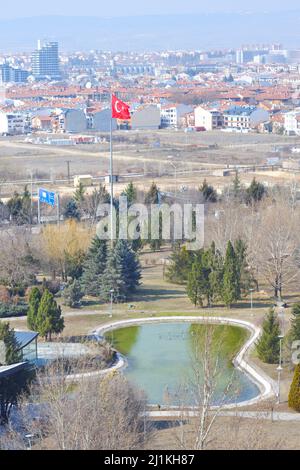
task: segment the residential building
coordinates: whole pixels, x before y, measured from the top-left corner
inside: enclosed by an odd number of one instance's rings
[[[42,47],[39,40],[38,44],[38,48],[33,52],[32,57],[32,74],[39,80],[43,80],[48,79],[53,80],[60,79],[59,61],[58,46],[58,42],[51,42],[45,43]]]
[[[222,128],[224,125],[224,119],[223,114],[219,111],[215,109],[207,109],[203,107],[199,106],[194,109],[195,119],[195,128],[202,127],[207,131],[209,131]]]
[[[18,113],[9,113],[1,112],[0,110],[0,135],[16,135],[23,134],[25,133],[26,125],[26,117],[24,114]]]
[[[193,112],[193,107],[191,106],[186,105],[182,104],[167,104],[169,105],[165,105],[161,106],[161,127],[164,128],[175,128],[179,127],[180,120],[181,116],[189,112]]]
[[[54,132],[63,133],[80,133],[87,130],[87,120],[86,115],[84,111],[79,109],[68,109],[64,110],[57,110],[53,118],[52,124]]]
[[[298,109],[284,114],[284,129],[286,133],[286,134],[291,135],[300,134],[300,109]]]
[[[16,68],[11,67],[9,64],[5,63],[5,64],[0,65],[0,82],[5,83],[13,82],[18,83],[24,83],[26,82],[29,75],[29,73],[27,70]]]
[[[159,129],[161,122],[161,112],[158,106],[152,105],[146,105],[138,107],[136,110],[132,110],[131,117],[131,129],[133,130],[137,129],[142,130],[155,130]]]
[[[248,107],[235,106],[230,108],[224,112],[224,127],[227,128],[247,130],[252,129],[259,125],[260,123],[265,122],[269,120],[269,112],[263,109],[250,106]]]
[[[110,130],[111,114],[111,109],[109,108],[105,108],[105,109],[87,114],[88,126],[88,128],[95,131],[104,132],[109,132]],[[112,130],[116,130],[117,128],[117,124],[116,119],[112,119]]]

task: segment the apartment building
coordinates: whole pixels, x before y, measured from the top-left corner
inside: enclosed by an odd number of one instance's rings
[[[159,129],[161,122],[161,112],[158,106],[152,105],[144,105],[146,106],[141,106],[134,110],[131,115],[131,129],[133,130],[137,129],[142,130],[155,130]]]
[[[54,132],[61,133],[80,133],[87,130],[87,120],[85,112],[83,110],[75,109],[65,109],[61,110],[57,110],[53,117],[52,124]]]
[[[286,134],[291,135],[296,135],[300,134],[300,109],[298,109],[284,114],[284,129]]]
[[[224,119],[223,114],[219,111],[215,109],[207,109],[203,107],[199,106],[194,109],[195,119],[195,128],[203,128],[207,131],[211,131],[215,129],[221,129],[224,125]]]
[[[182,104],[177,105],[173,104],[167,104],[169,105],[165,105],[161,106],[161,127],[164,128],[178,128],[179,126],[181,117],[185,114],[193,111],[193,107],[191,106],[186,105]]]
[[[24,114],[18,113],[10,113],[0,112],[0,135],[17,135],[24,134],[26,129],[26,117]]]
[[[24,83],[26,82],[29,75],[28,71],[23,69],[11,67],[9,64],[5,63],[1,65],[0,66],[0,83],[8,83],[12,82],[17,83]]]
[[[259,125],[260,123],[268,121],[270,117],[268,111],[260,108],[252,107],[243,107],[235,106],[230,108],[224,112],[224,127],[227,128],[246,130],[252,129]]]
[[[38,47],[32,54],[32,73],[37,80],[43,80],[47,79],[54,80],[60,79],[61,76],[59,68],[59,63],[58,42],[51,42],[45,43],[42,47],[40,41],[38,41]]]

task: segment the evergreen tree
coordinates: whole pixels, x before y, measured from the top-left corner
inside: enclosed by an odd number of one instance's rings
[[[28,328],[32,330],[36,330],[37,326],[37,316],[38,310],[42,295],[40,291],[37,287],[33,287],[30,292],[29,299],[29,306],[27,316],[27,324]]]
[[[66,276],[70,276],[73,280],[78,279],[82,276],[83,272],[83,266],[85,258],[85,253],[81,250],[80,250],[74,254],[66,253],[65,254],[65,270]]]
[[[118,240],[114,248],[116,260],[121,269],[121,275],[126,287],[127,295],[135,291],[139,284],[139,281],[141,277],[141,269],[139,261],[135,252],[131,248],[129,243],[125,240]]]
[[[159,205],[161,202],[161,197],[159,189],[155,183],[153,182],[149,190],[146,194],[145,199],[145,204],[150,205],[154,204]],[[151,237],[151,233],[149,233],[149,243],[152,250],[156,251],[160,249],[162,245],[162,215],[160,212],[159,217],[159,238],[157,239],[152,239]],[[151,228],[148,229],[151,230]]]
[[[288,406],[298,412],[300,412],[300,364],[297,364],[295,368],[293,380],[290,389],[288,399]]]
[[[5,363],[0,365],[9,365],[17,363],[22,360],[22,355],[20,351],[18,343],[15,336],[14,329],[10,328],[10,324],[7,322],[0,322],[0,341],[3,341],[5,349]]]
[[[207,252],[207,264],[210,268],[209,278],[210,292],[210,302],[216,301],[222,298],[222,288],[224,269],[222,256],[219,250],[216,250],[215,244],[216,243],[212,242],[211,246]]]
[[[238,172],[236,170],[234,178],[232,182],[232,193],[234,198],[236,199],[240,199],[241,197],[242,191],[242,187]]]
[[[202,194],[205,202],[216,202],[217,200],[217,194],[216,190],[212,186],[207,183],[206,179],[205,178],[202,184],[199,188],[199,190]]]
[[[204,299],[209,297],[210,286],[209,285],[209,270],[203,264],[202,259],[203,258],[199,257],[193,262],[192,266],[191,271],[188,276],[187,290],[187,294],[191,301],[195,306],[199,305],[199,306],[203,307]]]
[[[293,306],[292,310],[291,329],[290,334],[289,334],[291,342],[300,340],[300,303],[298,303]]]
[[[234,249],[236,257],[238,276],[240,280],[240,289],[244,292],[248,292],[252,284],[256,284],[256,282],[251,275],[248,265],[247,260],[247,246],[245,242],[241,239],[237,239],[234,244]]]
[[[224,301],[225,305],[230,307],[232,303],[240,299],[240,280],[236,256],[232,243],[228,241],[224,263],[223,279],[222,292],[222,300]]]
[[[246,189],[246,203],[249,204],[258,202],[264,197],[266,193],[266,189],[264,185],[261,183],[257,182],[255,178],[253,178],[253,179],[250,186]]]
[[[169,256],[170,263],[167,268],[166,273],[166,278],[170,281],[174,283],[182,284],[187,282],[189,273],[194,259],[193,253],[187,250],[186,247],[182,247],[175,245],[174,249],[170,257]]]
[[[37,319],[37,330],[41,336],[45,338],[45,340],[49,339],[51,342],[51,336],[54,332],[54,334],[58,334],[63,331],[64,327],[64,320],[61,314],[61,308],[57,304],[53,295],[46,288],[42,296],[38,310]]]
[[[80,212],[78,208],[78,206],[75,200],[73,199],[72,199],[68,201],[64,209],[63,214],[64,218],[67,219],[73,219],[80,220]]]
[[[64,289],[63,294],[64,300],[64,304],[68,306],[73,308],[77,308],[81,306],[81,301],[84,294],[80,283],[76,278],[71,284]]]
[[[130,182],[126,187],[122,193],[122,195],[127,197],[127,202],[129,208],[133,203],[135,203],[136,202],[137,194],[136,188],[134,186],[132,182]]]
[[[107,259],[106,267],[103,274],[101,281],[101,296],[104,301],[109,302],[112,294],[113,302],[123,302],[126,300],[127,288],[123,277],[122,270],[122,266],[120,262],[119,258],[115,249],[114,248],[109,251]]]
[[[101,286],[103,274],[106,266],[107,256],[107,242],[101,239],[96,235],[92,241],[92,242],[83,264],[83,273],[81,281],[85,294],[91,295],[99,297],[101,294]]]
[[[264,363],[274,364],[278,363],[280,351],[280,327],[279,322],[274,312],[274,309],[270,309],[263,323],[263,331],[261,336],[257,343],[256,349],[259,357]]]
[[[8,211],[9,209],[9,214],[12,220],[19,225],[26,224],[30,222],[31,216],[30,218],[31,212],[31,196],[28,190],[27,186],[25,186],[22,196],[17,192],[15,192],[12,198],[8,200],[7,205]]]
[[[73,198],[77,205],[79,206],[83,203],[85,196],[85,191],[86,191],[82,182],[80,182],[74,193]]]

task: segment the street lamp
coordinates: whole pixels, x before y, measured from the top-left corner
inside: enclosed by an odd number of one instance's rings
[[[175,186],[175,199],[177,196],[177,167],[172,161],[168,162],[171,164],[174,169]],[[167,157],[169,158],[167,159],[171,159],[170,160],[174,157],[171,155]]]
[[[277,385],[278,389],[277,396],[277,404],[280,404],[281,398],[281,374],[283,369],[282,366],[282,341],[284,337],[283,335],[280,335],[279,338],[280,349],[279,364],[277,368],[278,376],[278,380]]]
[[[113,314],[113,299],[114,289],[111,289],[110,292],[110,318],[112,318]]]
[[[254,289],[252,288],[249,289],[250,293],[250,301],[251,315],[253,315],[253,295]]]
[[[281,400],[281,375],[283,370],[282,365],[282,344],[284,337],[285,326],[284,323],[284,309],[283,305],[280,305],[280,310],[278,316],[279,316],[281,333],[278,337],[279,339],[280,350],[279,359],[279,364],[277,368],[278,377],[278,381],[277,388],[278,386],[277,404],[280,404]]]

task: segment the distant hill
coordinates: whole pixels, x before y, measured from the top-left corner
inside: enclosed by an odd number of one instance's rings
[[[144,16],[112,18],[46,16],[0,21],[0,50],[8,52],[19,51],[29,51],[34,49],[38,38],[54,39],[59,41],[63,50],[68,51],[97,49],[118,51],[133,50],[200,49],[238,47],[244,44],[279,42],[288,47],[300,47],[300,10],[292,12],[255,13],[178,15],[162,16]]]

